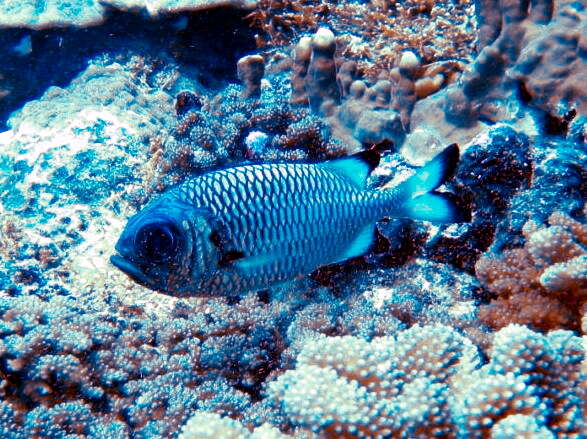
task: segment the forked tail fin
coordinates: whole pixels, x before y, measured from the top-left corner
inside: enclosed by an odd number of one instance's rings
[[[413,219],[444,223],[467,222],[471,220],[471,214],[468,210],[458,207],[452,194],[436,192],[436,189],[453,176],[459,161],[459,150],[457,144],[452,144],[419,169],[410,177],[393,190],[395,199],[392,215],[398,217],[405,217]]]

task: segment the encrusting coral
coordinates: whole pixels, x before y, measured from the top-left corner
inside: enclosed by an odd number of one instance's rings
[[[497,296],[490,304],[481,306],[479,318],[493,328],[500,328],[512,323],[526,324],[534,328],[545,330],[562,328],[579,329],[581,306],[587,303],[587,225],[560,212],[554,212],[548,219],[548,225],[541,225],[531,220],[524,225],[523,232],[526,241],[523,247],[505,250],[502,255],[486,255],[476,263],[476,275],[485,287]]]

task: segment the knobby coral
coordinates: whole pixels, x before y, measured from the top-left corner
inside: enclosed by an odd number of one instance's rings
[[[364,144],[390,141],[396,144],[401,144],[410,126],[410,115],[415,103],[450,83],[455,79],[462,66],[458,61],[446,61],[434,63],[427,63],[413,51],[405,51],[399,55],[397,61],[379,74],[375,81],[368,81],[356,61],[343,61],[337,54],[338,40],[330,29],[321,28],[311,37],[306,36],[300,39],[293,51],[292,86],[291,103],[298,105],[308,104],[313,113],[326,117],[336,136],[343,140],[353,149],[358,149]]]
[[[256,10],[249,15],[251,25],[263,32],[256,38],[260,48],[279,48],[307,33],[314,32],[322,26],[329,26],[338,36],[338,51],[345,59],[355,61],[370,80],[376,80],[382,71],[389,71],[391,67],[398,64],[402,51],[416,49],[425,60],[426,64],[448,59],[466,59],[473,49],[475,36],[470,31],[474,26],[472,14],[473,2],[469,0],[456,2],[450,1],[409,0],[400,2],[384,0],[377,0],[373,2],[297,0],[263,0],[258,2]]]
[[[528,105],[539,110],[538,117],[543,120],[544,114],[561,117],[570,111],[585,115],[587,96],[578,78],[587,75],[585,30],[587,8],[581,2],[542,0],[531,2],[521,2],[506,0],[487,0],[476,2],[480,5],[481,31],[479,38],[480,51],[474,62],[467,67],[457,81],[431,98],[416,103],[410,122],[421,130],[434,132],[435,139],[442,144],[466,141],[483,130],[487,122],[508,121],[515,123]],[[418,143],[419,137],[407,138],[407,144]]]

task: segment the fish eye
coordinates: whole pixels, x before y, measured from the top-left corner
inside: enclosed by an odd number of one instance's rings
[[[178,233],[176,228],[169,224],[150,224],[140,228],[135,236],[135,246],[140,256],[150,261],[157,262],[165,262],[170,260],[176,255],[178,246],[178,241],[177,237]]]

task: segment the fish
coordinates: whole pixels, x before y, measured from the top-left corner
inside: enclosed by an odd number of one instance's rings
[[[191,178],[161,194],[129,219],[115,247],[116,253],[111,256],[111,263],[138,283],[158,292],[177,297],[233,296],[243,293],[262,290],[309,274],[321,266],[337,263],[366,254],[374,240],[376,223],[384,217],[407,218],[443,223],[470,222],[471,213],[456,205],[451,194],[435,190],[454,175],[459,159],[459,148],[453,143],[403,182],[391,188],[367,188],[367,180],[372,170],[379,165],[380,153],[374,148],[345,157],[319,163],[271,163],[247,164],[216,170]]]

